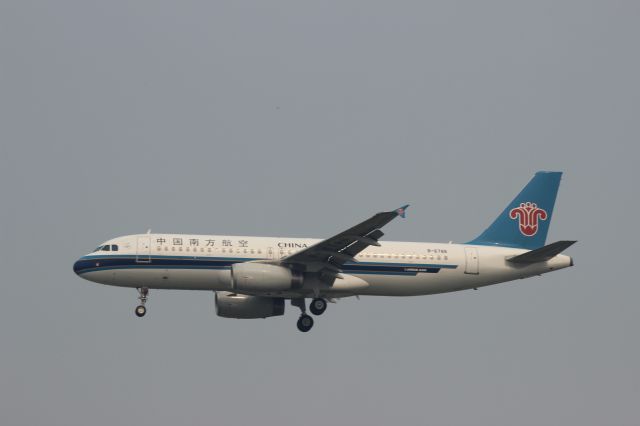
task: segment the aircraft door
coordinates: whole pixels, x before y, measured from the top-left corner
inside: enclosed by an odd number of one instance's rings
[[[267,258],[270,259],[274,259],[274,251],[272,247],[268,247],[267,250]]]
[[[479,274],[479,259],[478,252],[477,248],[473,247],[465,247],[465,274],[475,274],[475,275]]]
[[[137,243],[136,262],[141,263],[150,263],[150,237],[146,236],[141,236],[137,238]]]

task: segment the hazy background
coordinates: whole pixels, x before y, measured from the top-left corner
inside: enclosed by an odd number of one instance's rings
[[[0,6],[0,189],[2,194],[0,256],[0,424],[5,425],[283,425],[636,425],[640,423],[638,236],[638,140],[640,136],[640,4],[636,1],[322,1],[1,1]],[[331,306],[308,335],[296,331],[297,309],[289,309],[284,317],[250,321],[217,318],[209,292],[152,291],[147,318],[135,318],[136,291],[86,282],[72,273],[72,262],[107,238],[144,231],[328,237],[377,212],[411,202],[408,218],[385,228],[387,240],[465,242],[484,229],[538,169],[565,171],[548,240],[579,239],[568,252],[576,259],[576,267],[537,278],[466,292],[424,297],[347,299]]]

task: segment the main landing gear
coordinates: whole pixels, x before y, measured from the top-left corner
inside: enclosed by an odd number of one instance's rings
[[[306,314],[302,314],[299,318],[297,322],[297,326],[300,331],[303,332],[307,332],[313,327],[314,321],[312,317]]]
[[[291,302],[292,305],[298,307],[301,311],[301,315],[297,322],[297,328],[302,332],[308,332],[313,326],[314,322],[313,318],[306,313],[306,303],[304,298],[300,298],[298,299],[292,299]],[[319,298],[314,298],[310,305],[310,310],[312,314],[317,315],[321,315],[325,311],[327,307],[327,303],[325,299]]]
[[[145,316],[146,312],[146,308],[145,306],[148,296],[149,289],[145,287],[143,288],[139,288],[137,289],[139,294],[138,298],[140,302],[140,306],[139,304],[135,309],[135,313],[137,317],[141,317]]]
[[[326,310],[327,306],[327,303],[325,299],[320,298],[316,298],[311,301],[310,308],[311,313],[318,316],[322,314]]]

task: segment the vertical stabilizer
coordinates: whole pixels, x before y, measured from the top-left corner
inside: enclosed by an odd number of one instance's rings
[[[507,207],[481,235],[467,244],[502,246],[523,248],[532,250],[544,246],[552,216],[554,206],[562,172],[536,172],[532,179]]]

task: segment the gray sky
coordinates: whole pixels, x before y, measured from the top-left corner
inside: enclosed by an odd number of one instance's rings
[[[637,276],[638,149],[640,100],[639,3],[632,1],[450,1],[428,2],[329,1],[180,1],[5,1],[0,2],[0,186],[2,197],[0,258],[3,274],[0,294],[0,422],[4,425],[245,425],[249,424],[446,425],[638,425],[640,393],[638,322],[640,291]],[[211,293],[152,291],[147,318],[135,318],[136,290],[100,286],[74,276],[72,261],[110,237],[143,231],[327,237],[376,212],[411,203],[408,219],[390,224],[386,239],[420,241],[468,241],[485,228],[537,170],[565,170],[549,239],[580,239],[569,251],[577,267],[533,279],[452,294],[409,298],[361,298],[332,304],[308,335],[296,331],[297,310],[289,309],[284,317],[250,321],[216,318]]]

